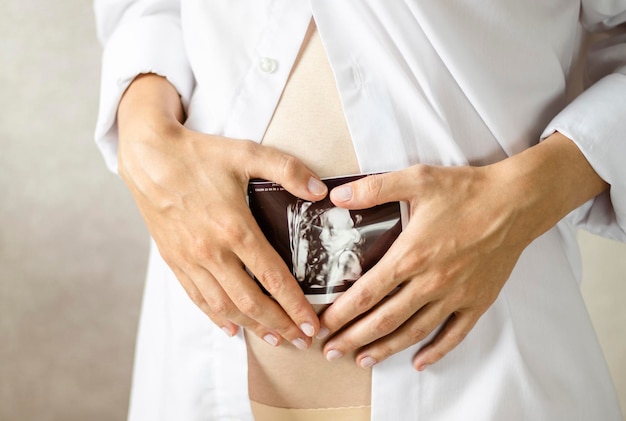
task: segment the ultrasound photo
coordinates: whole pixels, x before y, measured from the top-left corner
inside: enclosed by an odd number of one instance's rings
[[[348,210],[334,206],[328,198],[318,202],[309,202],[293,196],[278,184],[262,180],[252,180],[248,190],[250,208],[263,233],[288,266],[311,304],[327,304],[332,302],[380,259],[401,232],[406,214],[405,204],[394,202],[363,210]],[[362,175],[324,179],[330,191],[334,187],[364,177]]]

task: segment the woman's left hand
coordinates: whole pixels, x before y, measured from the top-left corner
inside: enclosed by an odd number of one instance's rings
[[[607,187],[591,169],[573,143],[562,136],[553,142],[547,141],[516,157],[485,167],[441,167],[418,165],[400,171],[371,176],[336,188],[331,192],[331,199],[338,206],[351,209],[361,209],[392,201],[407,201],[410,207],[410,220],[399,237],[382,259],[322,314],[320,320],[323,327],[321,335],[335,333],[324,347],[324,353],[330,361],[357,350],[356,363],[367,368],[424,339],[442,324],[442,329],[415,356],[413,366],[420,371],[439,360],[460,343],[497,297],[525,247],[575,207]],[[564,156],[566,160],[570,152],[568,165],[577,162],[594,176],[584,193],[570,194],[570,190],[559,187],[562,182],[586,184],[577,177],[587,175],[581,171],[573,180],[563,179],[559,162],[551,162],[551,157]]]

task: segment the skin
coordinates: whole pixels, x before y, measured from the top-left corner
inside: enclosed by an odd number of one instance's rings
[[[163,258],[173,271],[190,297],[213,321],[232,337],[241,325],[273,345],[279,345],[285,338],[299,348],[307,348],[319,327],[319,320],[283,261],[273,250],[254,221],[245,200],[248,180],[257,176],[280,182],[290,192],[306,200],[319,200],[327,194],[327,189],[310,170],[293,157],[248,141],[239,141],[192,132],[182,126],[183,110],[176,90],[163,78],[153,75],[137,77],[125,93],[118,108],[119,147],[118,152],[120,175],[130,190]],[[276,300],[266,297],[244,269],[244,265],[252,271]]]
[[[410,203],[410,222],[382,260],[318,317],[277,253],[267,243],[251,215],[244,199],[249,178],[262,177],[279,183],[296,196],[313,201],[323,198],[328,192],[316,182],[318,177],[297,159],[276,150],[250,142],[191,132],[182,126],[183,110],[175,89],[164,79],[155,75],[141,75],[130,85],[118,109],[119,146],[119,172],[135,199],[160,252],[194,302],[230,336],[241,326],[275,346],[286,339],[301,349],[309,348],[312,336],[328,340],[322,350],[329,361],[356,351],[356,362],[365,369],[422,340],[443,323],[443,329],[415,355],[413,366],[420,371],[441,359],[462,341],[483,313],[494,302],[525,247],[577,207],[610,187],[591,168],[574,143],[559,133],[517,155],[484,167],[442,167],[415,165],[404,170],[368,177],[336,188],[330,193],[333,204],[348,209],[362,209],[386,202],[402,200]],[[264,295],[243,269],[245,264],[274,296],[275,301]],[[388,299],[383,298],[400,284],[402,288]]]
[[[420,371],[441,359],[464,339],[480,317],[495,300],[525,247],[574,209],[609,187],[595,173],[574,143],[558,132],[542,143],[503,161],[483,167],[438,167],[418,165],[397,172],[370,177],[331,191],[331,200],[338,206],[350,209],[360,209],[391,201],[407,201],[410,205],[410,220],[399,238],[376,266],[369,271],[321,315],[323,329],[337,334],[325,344],[324,353],[331,360],[351,351],[360,350],[355,357],[358,365],[367,368],[424,339],[443,322],[443,330],[418,352],[413,361],[414,367]],[[401,289],[389,299],[382,299],[399,284]],[[360,315],[365,315],[343,331],[339,330]]]

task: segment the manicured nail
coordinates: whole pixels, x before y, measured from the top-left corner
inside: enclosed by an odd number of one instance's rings
[[[330,362],[331,362],[340,358],[344,355],[343,354],[341,351],[333,349],[332,349],[326,353],[326,359]]]
[[[308,348],[305,340],[301,338],[298,338],[294,340],[293,339],[292,343],[295,347],[301,350],[305,350]]]
[[[326,327],[321,327],[316,337],[318,340],[322,340],[326,338],[329,334],[330,333],[329,329],[325,328]]]
[[[277,346],[278,344],[278,339],[272,334],[266,334],[263,338],[264,341],[273,346]]]
[[[424,364],[420,367],[419,367],[418,371],[423,371],[429,367],[431,365],[429,364]]]
[[[222,327],[222,331],[228,336],[231,337],[235,336],[234,335],[231,330],[226,327]]]
[[[309,337],[313,337],[315,332],[314,329],[313,325],[309,323],[304,323],[300,325],[300,328],[304,334],[305,334]]]
[[[332,192],[332,198],[339,201],[347,201],[351,199],[352,199],[353,193],[351,186],[347,185],[343,185],[345,186],[340,186],[333,189]]]
[[[360,367],[366,369],[371,367],[375,365],[377,362],[375,359],[369,356],[367,356],[362,359],[361,359],[359,363]]]
[[[310,177],[307,187],[309,191],[315,195],[323,195],[326,193],[327,189],[326,185],[321,181],[317,179],[314,177]]]

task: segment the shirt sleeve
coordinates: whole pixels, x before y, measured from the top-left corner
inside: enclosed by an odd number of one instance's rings
[[[561,132],[575,142],[598,175],[611,185],[610,189],[573,212],[569,217],[575,224],[602,236],[626,242],[626,42],[626,0],[582,0],[581,22],[588,31],[607,33],[588,51],[586,67],[585,83],[588,88],[553,119],[541,136],[545,138],[556,131]]]
[[[167,78],[178,91],[184,107],[187,107],[195,82],[186,54],[180,18],[180,0],[95,0],[94,5],[97,33],[99,39],[104,48],[102,62],[100,101],[95,133],[95,140],[105,159],[108,169],[117,173],[117,155],[118,135],[116,115],[119,102],[125,90],[136,76],[143,73],[154,73]]]

